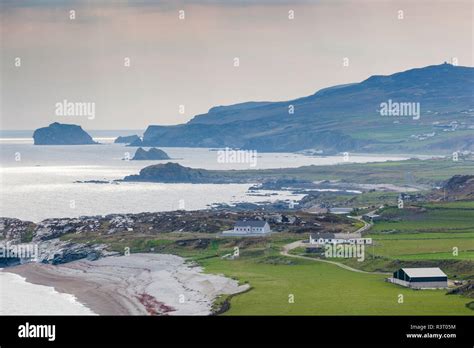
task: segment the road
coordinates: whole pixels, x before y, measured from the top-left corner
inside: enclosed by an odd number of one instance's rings
[[[315,258],[299,255],[295,255],[288,253],[293,249],[300,247],[304,247],[308,245],[308,243],[303,243],[303,241],[296,241],[283,246],[283,250],[279,253],[284,256],[301,259],[309,260],[317,262],[322,262],[332,264],[344,269],[358,273],[387,275],[391,273],[379,272],[369,272],[360,270],[341,263],[339,262],[322,259]],[[353,233],[361,233],[371,228],[373,224],[367,222],[363,220],[361,216],[350,217],[364,223],[364,226],[360,228]]]

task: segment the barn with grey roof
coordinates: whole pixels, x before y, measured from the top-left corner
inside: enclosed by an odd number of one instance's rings
[[[401,268],[393,273],[393,277],[388,279],[390,282],[404,286],[417,289],[448,288],[448,279],[446,274],[439,268],[435,267],[436,268]]]

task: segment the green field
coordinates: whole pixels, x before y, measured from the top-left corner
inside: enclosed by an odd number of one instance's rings
[[[454,202],[452,203],[430,204],[410,207],[406,209],[390,208],[384,209],[381,214],[384,220],[375,223],[369,236],[374,239],[374,246],[368,251],[372,254],[388,258],[406,260],[437,260],[442,259],[465,260],[474,260],[474,208],[469,208],[469,202]],[[459,208],[461,203],[463,208]]]
[[[334,265],[311,261],[291,259],[292,265],[268,264],[259,259],[223,260],[214,258],[201,261],[207,272],[224,274],[248,283],[252,286],[252,291],[232,297],[230,309],[225,315],[473,315],[473,311],[464,306],[473,299],[452,295],[446,295],[444,290],[416,291],[385,282],[383,275],[362,274],[342,269]],[[294,294],[294,303],[289,303],[289,294]],[[403,295],[403,303],[398,303],[399,294]]]
[[[399,185],[427,185],[438,184],[450,178],[455,175],[471,175],[474,171],[474,160],[468,159],[455,162],[449,158],[444,159],[436,159],[426,160],[412,159],[401,161],[395,161],[364,163],[348,163],[335,165],[305,166],[296,168],[253,170],[225,171],[218,171],[219,175],[224,175],[235,178],[245,179],[251,181],[260,182],[265,179],[275,179],[288,178],[313,181],[324,180],[338,180],[345,182],[367,184],[384,184],[389,183]]]
[[[206,272],[225,275],[241,282],[250,284],[251,290],[230,298],[230,308],[224,315],[474,315],[473,311],[465,306],[473,299],[456,295],[446,295],[446,290],[427,290],[421,291],[404,288],[384,281],[386,276],[382,274],[365,274],[346,270],[334,265],[308,260],[303,260],[282,256],[278,253],[283,245],[302,238],[289,234],[279,234],[254,244],[248,243],[240,248],[241,258],[234,260],[226,260],[219,257],[233,251],[233,243],[242,243],[241,237],[230,240],[216,240],[215,248],[211,247],[198,251],[187,248],[179,248],[169,242],[155,241],[150,244],[163,246],[162,252],[168,252],[187,257],[203,266]],[[373,267],[377,263],[386,266],[385,259],[368,260]],[[294,303],[289,303],[289,295],[294,295]],[[403,303],[398,303],[399,295],[403,295]],[[356,268],[358,262],[352,259]]]
[[[222,274],[252,286],[249,291],[235,296],[219,298],[217,302],[221,304],[230,303],[230,307],[223,315],[474,315],[474,311],[465,306],[473,301],[471,297],[457,295],[447,295],[445,290],[413,290],[383,281],[389,275],[359,273],[315,260],[303,260],[280,255],[283,245],[307,238],[308,234],[280,233],[261,238],[241,238],[235,237],[217,238],[215,234],[175,232],[152,236],[131,234],[105,235],[72,234],[66,235],[61,239],[79,242],[106,243],[114,250],[121,251],[128,245],[132,252],[154,252],[176,254],[197,262],[204,267],[205,272]],[[409,207],[405,209],[387,208],[381,213],[385,220],[376,223],[368,236],[372,237],[375,244],[367,249],[365,261],[359,262],[354,258],[333,260],[361,270],[391,273],[401,267],[439,267],[448,274],[450,279],[474,279],[474,226],[473,211],[466,203],[461,210],[458,203],[444,203]],[[221,256],[232,252],[235,246],[239,246],[241,257],[235,260],[222,260]],[[209,239],[209,243],[203,247],[184,243],[179,241]],[[453,246],[458,248],[458,256],[453,254]],[[304,253],[305,249],[300,248],[294,253]],[[290,295],[294,296],[294,303],[289,303]],[[403,295],[403,303],[399,303],[399,295]]]
[[[474,239],[468,238],[417,239],[410,238],[406,239],[401,239],[403,236],[399,239],[381,239],[383,240],[374,239],[374,246],[367,249],[369,253],[390,258],[400,258],[410,259],[410,257],[417,259],[419,259],[423,254],[427,260],[433,255],[440,253],[449,254],[447,258],[474,260],[473,256],[474,248]],[[457,255],[452,251],[457,249]]]

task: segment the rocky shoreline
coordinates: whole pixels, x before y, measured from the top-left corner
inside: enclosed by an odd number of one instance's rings
[[[130,214],[114,214],[73,218],[50,218],[37,223],[11,218],[0,218],[0,236],[3,250],[24,245],[36,247],[37,253],[34,259],[17,256],[2,258],[0,267],[7,267],[2,271],[18,274],[31,283],[54,287],[56,291],[74,295],[78,301],[98,314],[115,315],[205,315],[215,314],[214,301],[219,295],[230,296],[249,290],[249,284],[239,285],[237,281],[220,275],[206,274],[197,265],[188,263],[180,256],[171,255],[172,251],[151,247],[140,250],[125,250],[124,246],[130,246],[137,240],[157,240],[166,239],[176,248],[204,249],[210,247],[220,232],[231,229],[238,219],[256,219],[268,221],[274,232],[285,232],[304,233],[345,223],[344,218],[332,215],[319,216],[284,207],[280,210],[260,209],[250,211],[237,206],[232,209],[218,209]],[[119,243],[120,247],[113,248],[114,243]],[[226,243],[238,243],[234,240]]]
[[[173,232],[186,234],[203,235],[216,234],[233,228],[234,224],[237,220],[248,219],[264,220],[270,223],[274,232],[287,231],[297,233],[302,233],[319,228],[326,222],[343,221],[345,217],[338,217],[330,214],[321,216],[303,212],[294,207],[290,209],[285,202],[277,202],[272,204],[255,207],[249,210],[246,204],[234,206],[221,206],[214,209],[190,211],[181,210],[164,212],[129,214],[115,214],[92,216],[85,216],[74,218],[50,218],[37,223],[13,218],[0,218],[0,236],[3,240],[3,244],[15,245],[28,244],[38,246],[37,262],[57,265],[83,259],[94,260],[119,254],[100,241],[112,237],[120,238],[124,236],[132,237],[136,236],[154,238],[159,238]],[[3,263],[9,260],[3,258]]]

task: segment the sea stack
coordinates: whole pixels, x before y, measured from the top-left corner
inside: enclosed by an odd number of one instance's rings
[[[62,124],[55,122],[46,127],[40,128],[34,131],[33,137],[35,145],[84,145],[97,144],[88,133],[83,130],[80,125],[66,124]]]
[[[147,151],[140,147],[140,148],[137,149],[135,154],[132,160],[163,160],[170,159],[170,158],[165,152],[161,150],[156,148],[152,148]]]

